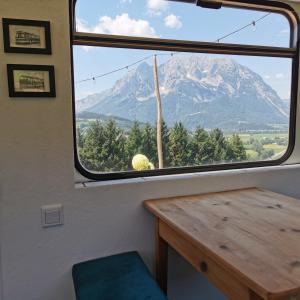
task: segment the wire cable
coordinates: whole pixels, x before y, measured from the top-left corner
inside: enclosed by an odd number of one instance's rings
[[[95,80],[99,78],[107,76],[120,71],[125,69],[129,69],[131,67],[144,61],[149,59],[150,58],[154,56],[152,55],[143,58],[133,63],[120,68],[114,70],[106,73],[89,78],[82,80],[76,82],[76,83],[80,83],[88,81]]]
[[[96,79],[104,77],[115,73],[123,70],[128,69],[133,66],[149,59],[153,57],[153,55],[160,56],[171,56],[179,54],[181,52],[173,52],[171,53],[158,53],[151,55],[145,57],[141,59],[123,67],[118,68],[109,72],[105,73],[95,76],[91,77],[75,82],[75,84],[77,84],[89,81],[95,81]],[[256,24],[270,15],[272,13],[268,13],[250,23],[243,26],[215,40],[214,42],[218,43],[223,40],[242,31],[247,28],[251,26],[256,26]]]
[[[266,14],[260,18],[236,30],[221,37],[216,40],[215,41],[215,42],[219,42],[224,39],[237,33],[251,26],[256,26],[257,23],[265,18],[271,14],[272,13],[268,13]]]

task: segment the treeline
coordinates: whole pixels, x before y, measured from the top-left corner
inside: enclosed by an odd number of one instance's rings
[[[137,154],[142,154],[146,156],[152,164],[158,167],[157,149],[156,142],[156,128],[148,124],[142,126],[136,121],[130,131],[126,132],[117,126],[113,120],[103,123],[97,120],[92,122],[89,128],[84,131],[78,127],[77,130],[77,140],[79,156],[81,162],[85,168],[94,171],[104,172],[132,170],[132,158]],[[178,122],[172,128],[168,128],[164,123],[162,132],[164,163],[164,167],[171,167],[192,166],[210,164],[218,164],[226,162],[238,162],[247,160],[246,150],[239,136],[234,134],[227,139],[219,128],[208,132],[202,128],[198,128],[195,132],[189,133],[182,123]]]

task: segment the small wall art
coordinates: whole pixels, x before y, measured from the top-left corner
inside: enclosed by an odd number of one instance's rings
[[[9,64],[7,66],[7,70],[9,93],[9,97],[56,97],[55,82],[55,77],[54,66],[44,65],[15,65]]]
[[[41,54],[46,54],[50,55],[52,52],[51,47],[51,43],[50,22],[46,21],[27,20],[19,19],[13,19],[3,18],[3,31],[4,47],[4,51],[8,53],[18,53]]]

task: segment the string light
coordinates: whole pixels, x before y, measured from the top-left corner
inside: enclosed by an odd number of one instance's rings
[[[250,23],[240,28],[239,28],[236,30],[221,37],[216,40],[215,42],[218,42],[226,38],[228,38],[228,37],[238,33],[243,30],[249,27],[254,26],[255,28],[255,26],[258,22],[262,20],[271,14],[272,13],[268,13],[264,15],[258,19],[253,21]]]
[[[129,68],[153,57],[153,55],[149,55],[131,64],[111,71],[106,73],[89,78],[88,78],[75,82],[75,84],[77,84],[93,80],[96,83],[96,79],[104,77],[115,73],[126,69],[129,70]],[[258,22],[259,22],[270,15],[272,13],[268,13],[244,26],[233,31],[215,40],[214,42],[219,43],[223,40],[231,36],[236,34],[249,27],[253,26],[254,30],[256,29],[256,26]],[[158,53],[154,54],[156,57],[161,56],[169,56],[173,57],[175,55],[180,54],[180,52],[174,52],[170,53]]]

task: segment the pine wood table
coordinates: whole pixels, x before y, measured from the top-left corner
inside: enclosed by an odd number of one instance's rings
[[[144,205],[156,218],[156,277],[162,289],[167,292],[167,267],[168,245],[173,248],[206,277],[230,299],[234,300],[289,299],[300,299],[300,200],[257,188],[247,189],[201,195],[169,198],[145,201]]]

